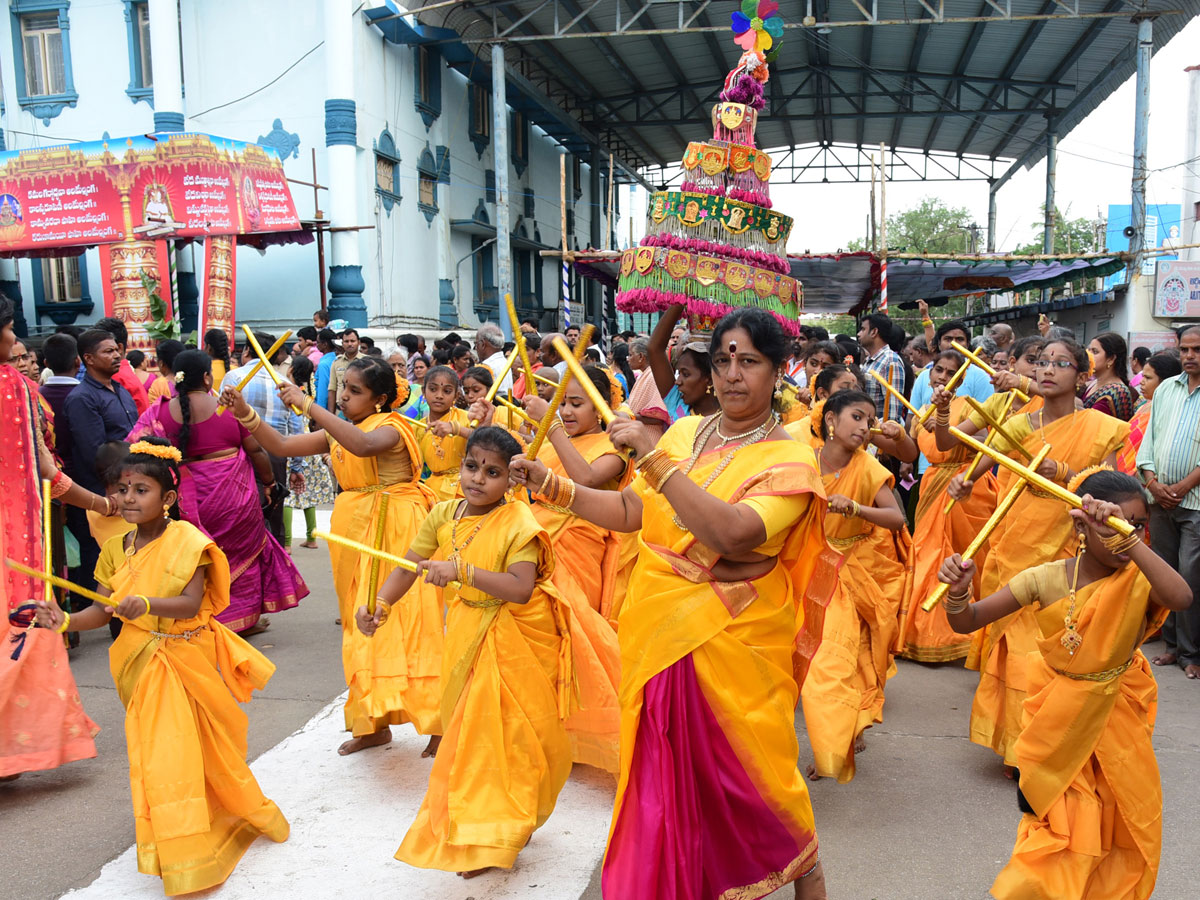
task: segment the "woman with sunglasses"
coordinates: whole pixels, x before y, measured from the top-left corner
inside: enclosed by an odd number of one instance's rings
[[[1052,448],[1037,472],[1065,486],[1079,471],[1103,463],[1116,468],[1116,454],[1129,436],[1129,424],[1097,410],[1075,408],[1076,391],[1088,375],[1087,351],[1071,340],[1048,341],[1035,364],[1035,380],[1044,402],[1040,409],[1012,417],[1005,425],[1006,434],[1020,445],[1020,450],[998,435],[993,444],[1023,463],[1048,444]],[[1014,744],[1021,731],[1022,704],[1026,695],[1026,656],[1037,649],[1037,627],[1031,611],[1024,609],[989,624],[981,656],[981,678],[972,708],[970,734],[972,742],[991,747],[1010,766],[1015,766]],[[980,596],[990,596],[1027,568],[1073,555],[1077,544],[1071,519],[1062,517],[1059,501],[1035,489],[1026,489],[993,533],[982,571]],[[975,479],[992,466],[985,457],[971,471],[954,477],[947,491],[952,498],[968,497]],[[957,443],[946,424],[938,424],[935,429],[939,449],[950,449]],[[1019,478],[1003,469],[998,477],[997,496],[1003,499]],[[975,424],[966,420],[958,426],[967,435],[979,430]]]

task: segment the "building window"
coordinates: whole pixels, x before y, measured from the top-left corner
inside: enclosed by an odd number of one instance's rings
[[[496,204],[496,177],[494,169],[487,169],[485,172],[485,189],[484,200],[488,203]]]
[[[510,151],[514,167],[519,178],[523,174],[528,165],[529,123],[525,116],[521,112],[513,111],[510,117]]]
[[[440,115],[441,109],[441,56],[435,48],[419,45],[414,48],[415,80],[415,106],[423,121],[427,130]]]
[[[534,220],[535,216],[535,195],[532,189],[526,189],[523,193],[523,214],[526,219]]]
[[[42,267],[44,302],[62,303],[77,302],[82,299],[82,282],[78,256],[68,258],[48,258],[41,261]]]
[[[126,92],[133,102],[145,101],[153,107],[153,85],[151,55],[151,43],[149,27],[149,9],[147,0],[124,0],[128,44],[130,79]]]
[[[436,161],[427,144],[417,163],[418,177],[418,207],[427,219],[427,223],[431,223],[438,210],[437,193],[438,175]]]
[[[399,189],[399,170],[400,158],[396,149],[394,139],[386,127],[374,144],[375,162],[375,188],[385,210],[389,216],[393,208],[402,199]]]
[[[74,89],[70,52],[68,10],[70,0],[10,0],[10,8],[19,104],[47,124],[67,106],[75,107],[78,97]]]
[[[480,157],[490,141],[491,127],[491,93],[488,86],[471,82],[469,86],[470,96],[469,137],[477,152]]]
[[[472,237],[473,280],[475,297],[474,305],[477,315],[484,320],[491,319],[498,306],[497,290],[494,279],[494,240],[477,237]]]
[[[574,199],[578,201],[582,196],[582,167],[580,158],[576,155],[572,155],[571,161],[572,181],[572,186]]]

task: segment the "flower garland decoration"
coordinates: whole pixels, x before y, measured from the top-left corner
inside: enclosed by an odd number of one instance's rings
[[[1070,481],[1067,486],[1067,489],[1074,493],[1078,494],[1078,489],[1087,478],[1094,474],[1104,471],[1113,471],[1112,467],[1105,463],[1091,466],[1078,472]]]
[[[175,446],[160,445],[144,441],[137,441],[130,446],[129,454],[143,454],[148,455],[179,464],[182,459],[181,453]]]

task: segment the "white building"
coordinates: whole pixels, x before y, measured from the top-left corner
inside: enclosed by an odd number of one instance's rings
[[[312,182],[326,186],[315,203],[311,186],[291,184],[301,220],[314,220],[317,207],[336,230],[324,239],[331,313],[354,324],[426,332],[473,325],[497,317],[496,195],[490,62],[451,32],[417,26],[388,0],[362,5],[345,0],[8,0],[8,16],[0,16],[0,61],[0,137],[8,151],[159,131],[199,131],[271,146],[283,157],[289,179]],[[559,156],[566,152],[568,239],[574,249],[601,245],[609,158],[596,139],[511,70],[506,81],[509,138],[508,171],[513,293],[521,315],[537,315],[544,330],[561,323],[562,270],[537,251],[561,246]],[[265,254],[239,246],[237,261],[237,321],[277,328],[307,324],[321,300],[316,244],[271,247]],[[84,324],[105,314],[97,250],[76,259],[0,261],[0,290],[20,293],[29,329],[51,329],[55,322]],[[195,326],[196,279],[204,254],[197,246],[181,253],[181,294],[186,333]],[[598,283],[571,277],[572,319],[597,320],[603,293]],[[169,61],[179,57],[178,84]],[[617,181],[629,180],[619,159]]]

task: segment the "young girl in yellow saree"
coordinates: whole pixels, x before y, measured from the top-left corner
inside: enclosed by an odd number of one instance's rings
[[[765,311],[747,307],[718,321],[710,343],[713,383],[722,411],[678,420],[656,443],[644,424],[619,418],[607,426],[614,447],[634,449],[640,474],[624,491],[595,490],[552,475],[548,484],[533,483],[534,463],[514,460],[519,480],[552,502],[606,529],[639,533],[639,554],[619,620],[621,732],[620,775],[602,881],[605,897],[665,900],[708,900],[762,897],[792,881],[801,900],[826,897],[809,794],[796,764],[799,750],[794,721],[798,690],[794,653],[806,606],[827,603],[835,561],[823,543],[824,498],[811,449],[789,438],[780,425],[771,403],[790,344],[780,325]]]
[[[229,602],[230,574],[226,558],[205,534],[191,524],[167,518],[177,499],[179,452],[164,439],[152,437],[133,444],[121,465],[117,498],[124,519],[137,529],[106,541],[95,571],[100,593],[115,599],[111,606],[94,605],[71,616],[52,604],[38,603],[38,624],[60,632],[104,628],[114,614],[125,621],[109,652],[112,675],[126,712],[125,726],[140,873],[161,876],[167,896],[208,889],[225,881],[249,845],[261,834],[279,843],[288,838],[289,824],[273,802],[264,797],[246,763],[247,717],[237,703],[249,701],[252,690],[263,688],[275,670],[272,662],[214,618]]]
[[[427,372],[423,392],[430,411],[423,421],[430,427],[421,430],[419,446],[424,468],[421,473],[422,482],[433,492],[437,501],[462,497],[458,487],[459,469],[469,433],[469,417],[466,411],[455,406],[460,394],[459,378],[452,368],[437,365]]]
[[[420,455],[410,421],[390,408],[396,399],[396,379],[389,365],[374,357],[361,357],[348,365],[338,403],[345,420],[313,403],[298,387],[287,382],[279,386],[280,400],[311,416],[320,430],[284,437],[262,423],[237,392],[228,388],[221,399],[272,454],[283,457],[329,453],[335,477],[342,489],[335,502],[331,520],[331,532],[394,554],[405,553],[433,502],[432,493],[418,481]],[[443,619],[440,601],[433,590],[419,585],[410,603],[370,642],[354,626],[354,611],[366,598],[374,595],[381,581],[378,559],[335,544],[329,545],[342,629],[342,660],[349,692],[344,712],[345,727],[353,736],[337,750],[343,755],[391,741],[390,725],[411,722],[419,733],[432,736],[424,755],[435,753],[440,730],[439,703]]]
[[[548,531],[557,562],[553,580],[564,600],[571,637],[579,704],[567,721],[574,761],[618,772],[620,651],[612,623],[613,592],[621,557],[621,537],[541,498],[532,506],[536,519]],[[528,467],[529,477],[540,485],[550,472],[596,490],[618,491],[624,488],[631,470],[628,461],[612,445],[590,400],[580,385],[572,379],[565,392],[559,415],[538,455],[537,464]],[[611,397],[609,380],[601,370],[587,366],[584,371],[607,403]],[[531,416],[540,420],[549,406],[539,398],[526,398]]]
[[[1143,541],[1149,514],[1141,485],[1130,476],[1115,472],[1086,470],[1069,486],[1083,498],[1083,509],[1057,512],[1077,536],[1079,551],[1075,558],[1058,559],[1021,571],[992,594],[972,604],[974,564],[955,555],[945,561],[939,577],[951,586],[944,607],[955,630],[966,634],[1021,609],[1029,610],[1036,626],[1036,651],[1028,657],[1028,697],[1023,706],[1023,729],[1014,744],[1023,815],[1011,858],[990,889],[997,900],[1145,900],[1153,893],[1161,851],[1162,793],[1152,742],[1157,702],[1156,682],[1140,646],[1172,610],[1185,610],[1193,601],[1189,585]],[[1105,524],[1114,515],[1135,527],[1127,538]]]
[[[546,821],[571,770],[571,749],[563,723],[570,697],[570,651],[559,600],[549,578],[554,565],[549,539],[526,503],[507,500],[510,459],[521,451],[518,442],[502,428],[481,426],[471,437],[462,463],[463,500],[442,501],[433,508],[406,553],[424,576],[397,567],[382,585],[372,615],[364,604],[357,611],[358,627],[368,642],[414,599],[406,594],[420,580],[439,587],[447,607],[440,716],[444,733],[420,810],[395,857],[414,866],[454,871],[468,878],[490,867],[510,868],[534,831]]]
[[[1006,423],[1005,432],[1031,456],[1048,443],[1052,452],[1039,468],[1041,474],[1065,485],[1077,472],[1100,463],[1116,466],[1116,453],[1128,436],[1128,424],[1098,411],[1075,409],[1075,389],[1088,370],[1087,352],[1071,341],[1051,341],[1044,346],[1037,365],[1037,380],[1044,404],[1035,412],[1014,416]],[[1026,656],[1036,649],[1036,624],[1030,611],[1024,608],[989,624],[981,654],[981,677],[972,706],[970,732],[971,741],[993,749],[1009,767],[1015,765],[1012,748],[1020,732],[1021,707],[1026,695]],[[1071,556],[1075,548],[1075,532],[1060,514],[1059,501],[1034,488],[1025,490],[991,536],[989,550],[981,570],[980,592],[988,597],[1029,566]],[[971,472],[955,476],[947,490],[950,496],[966,500],[974,483]],[[935,425],[938,447],[947,451],[957,443],[945,425]],[[997,497],[1005,496],[1018,477],[1004,470],[997,477]],[[993,445],[1019,460],[1027,458],[1000,436]],[[985,458],[974,468],[974,477],[991,468],[991,460]],[[959,428],[968,435],[977,430],[973,423],[965,420]]]
[[[808,769],[809,778],[833,776],[843,783],[851,780],[855,772],[855,753],[864,750],[862,735],[866,728],[882,721],[885,682],[894,670],[893,647],[898,614],[911,590],[911,546],[904,515],[895,498],[891,473],[863,449],[869,441],[875,406],[869,396],[859,391],[842,391],[827,398],[821,411],[823,444],[817,457],[831,514],[825,518],[825,533],[830,545],[844,556],[836,591],[825,613],[823,636],[801,691],[805,720],[815,762]]]
[[[969,465],[974,453],[961,445],[949,451],[938,450],[934,433],[935,419],[931,417],[923,426],[913,421],[910,427],[929,463],[923,474],[915,512],[913,537],[914,585],[910,601],[902,610],[895,649],[899,656],[923,662],[945,662],[965,658],[970,646],[970,639],[956,633],[950,628],[940,604],[929,612],[922,609],[922,602],[938,587],[937,575],[943,560],[952,553],[964,550],[990,516],[996,505],[995,479],[990,472],[983,473],[967,501],[958,502],[947,512],[948,497],[946,489],[954,475]],[[958,353],[947,351],[936,355],[929,371],[930,388],[943,388],[965,360]],[[937,416],[949,417],[951,424],[958,426],[972,410],[966,400],[943,391],[934,395],[939,399]]]

